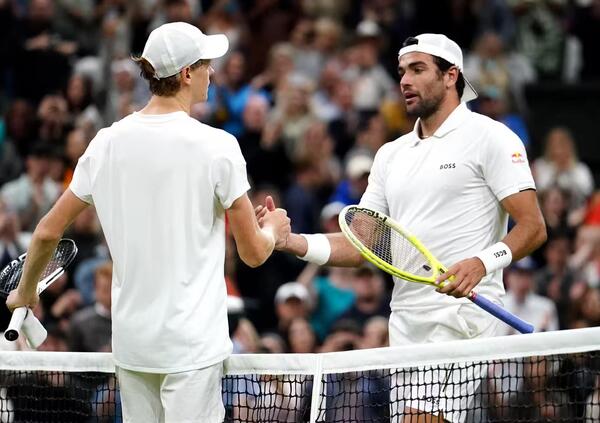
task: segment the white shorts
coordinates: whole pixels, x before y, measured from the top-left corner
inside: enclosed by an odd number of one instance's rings
[[[223,362],[206,368],[179,373],[161,374],[137,372],[124,369],[117,367],[116,372],[120,387],[124,423],[221,423],[225,415],[221,391],[223,371]]]
[[[406,415],[406,421],[411,421],[407,413],[429,414],[436,415],[442,413],[445,420],[454,423],[461,423],[465,421],[468,408],[472,406],[474,395],[480,384],[481,380],[487,373],[487,365],[478,363],[457,363],[406,369],[401,369],[397,372],[393,371],[390,378],[391,383],[390,412],[392,422],[402,422]],[[392,312],[389,323],[390,345],[395,346],[411,345],[417,343],[437,343],[446,341],[497,336],[498,320],[472,304],[458,304],[457,306],[400,312]]]

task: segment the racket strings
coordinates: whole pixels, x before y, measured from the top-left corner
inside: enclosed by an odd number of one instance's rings
[[[401,233],[386,225],[384,221],[360,210],[354,210],[350,209],[345,217],[346,223],[356,238],[367,248],[381,260],[405,273],[423,277],[432,277],[434,272],[426,256],[408,239]]]
[[[56,248],[53,256],[40,276],[40,280],[42,280],[54,273],[59,268],[64,267],[72,261],[77,251],[75,244],[70,240],[61,240]],[[24,260],[20,260],[10,264],[7,268],[4,269],[0,275],[0,293],[6,296],[14,289],[17,287],[22,275],[24,267]]]

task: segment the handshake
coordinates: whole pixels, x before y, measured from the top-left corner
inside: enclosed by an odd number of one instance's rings
[[[291,231],[290,219],[287,216],[287,210],[280,208],[276,208],[272,196],[267,196],[265,200],[265,205],[259,205],[255,207],[255,213],[259,226],[263,231],[270,232],[273,236],[275,250],[281,250],[286,247]]]

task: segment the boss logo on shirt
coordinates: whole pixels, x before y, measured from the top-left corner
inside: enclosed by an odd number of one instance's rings
[[[454,163],[445,163],[440,165],[440,170],[447,169],[452,169],[456,168],[456,164]]]

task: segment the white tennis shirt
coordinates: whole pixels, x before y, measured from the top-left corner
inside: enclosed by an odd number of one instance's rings
[[[228,334],[224,269],[225,241],[225,210],[249,189],[244,159],[235,138],[225,132],[200,123],[182,112],[159,115],[132,114],[98,133],[78,162],[70,188],[82,200],[95,205],[114,263],[112,294],[113,353],[117,365],[128,370],[162,373],[178,372],[205,367],[223,360],[231,353],[232,347]]]
[[[463,259],[469,258],[503,238],[507,232],[508,215],[499,202],[506,197],[527,189],[535,189],[524,146],[520,139],[503,124],[471,111],[462,102],[430,138],[419,139],[417,122],[412,132],[382,146],[376,155],[369,179],[368,187],[361,200],[360,205],[386,213],[421,240],[437,259],[448,267]],[[456,298],[438,294],[432,286],[408,282],[396,278],[390,307],[394,311],[440,308],[457,304]],[[474,290],[499,303],[504,291],[501,270],[484,278]]]

